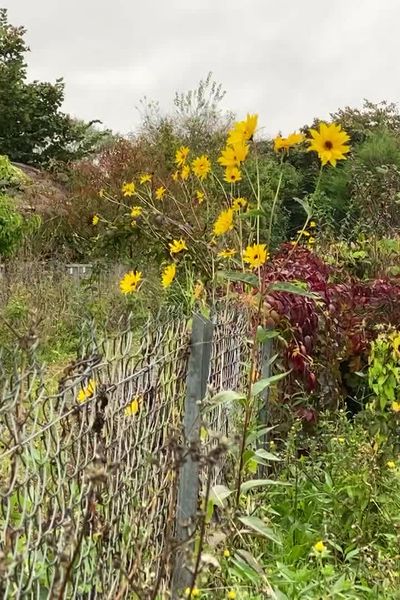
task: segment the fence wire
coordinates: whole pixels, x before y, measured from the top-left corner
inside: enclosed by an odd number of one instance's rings
[[[139,597],[150,598],[156,581],[162,581],[160,589],[165,591],[170,575],[172,557],[167,554],[167,541],[173,536],[177,488],[177,448],[181,433],[186,385],[187,363],[190,347],[190,321],[181,318],[159,326],[147,326],[140,336],[128,329],[115,338],[98,343],[93,336],[75,362],[67,366],[61,378],[53,377],[37,363],[34,351],[19,353],[13,373],[0,372],[1,395],[0,404],[0,598],[118,599]],[[214,391],[239,388],[245,372],[248,350],[246,339],[248,323],[246,316],[226,311],[216,319],[213,342],[209,386]],[[220,407],[211,412],[209,430],[228,433],[232,416],[227,408]]]

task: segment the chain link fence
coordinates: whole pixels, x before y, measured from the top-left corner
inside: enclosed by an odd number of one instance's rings
[[[38,363],[34,348],[27,347],[17,352],[13,371],[0,372],[0,598],[63,599],[88,599],[162,598],[169,587],[174,557],[171,551],[175,538],[179,472],[182,465],[183,428],[185,405],[192,370],[188,372],[188,361],[193,345],[191,320],[177,319],[160,325],[148,324],[140,334],[127,329],[116,337],[99,343],[92,335],[75,362],[66,367],[61,377],[56,377]],[[219,310],[214,319],[210,361],[202,367],[209,392],[240,388],[248,366],[249,348],[246,340],[249,324],[247,315],[233,310]],[[210,412],[207,423],[210,432],[229,433],[232,409],[221,406]]]

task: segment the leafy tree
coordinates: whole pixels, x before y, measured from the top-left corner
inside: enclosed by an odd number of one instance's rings
[[[48,164],[52,161],[67,161],[84,156],[98,147],[109,134],[98,131],[93,127],[97,120],[87,124],[73,119],[60,110],[64,99],[64,84],[61,78],[54,83],[34,81],[30,83],[26,82],[27,68],[23,55],[30,50],[24,41],[25,27],[16,27],[8,23],[7,13],[6,9],[0,9],[0,154],[8,155],[12,161],[39,165]]]

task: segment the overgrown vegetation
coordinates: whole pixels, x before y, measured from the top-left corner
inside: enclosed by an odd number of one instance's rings
[[[26,81],[24,29],[11,26],[3,9],[0,16],[0,256],[5,269],[0,280],[0,319],[1,371],[12,372],[15,347],[23,353],[26,335],[38,345],[38,358],[53,367],[52,385],[78,348],[85,318],[110,334],[117,330],[119,321],[132,311],[134,326],[163,309],[190,318],[195,310],[207,315],[222,300],[250,311],[250,357],[243,389],[222,391],[206,400],[235,412],[237,428],[222,445],[228,454],[225,481],[203,493],[186,597],[245,599],[399,598],[400,461],[399,457],[400,409],[400,115],[395,105],[365,103],[362,109],[340,109],[327,125],[318,121],[284,138],[262,139],[257,136],[257,114],[240,121],[219,110],[224,91],[209,75],[195,90],[175,95],[175,113],[164,116],[155,102],[142,101],[142,127],[127,139],[97,132],[93,125],[77,122],[61,112],[65,85]],[[27,203],[33,182],[14,162],[51,168],[53,181],[63,195],[46,211]],[[62,265],[72,260],[92,263],[94,269],[90,278],[73,280]],[[270,377],[260,377],[258,361],[263,342],[272,339],[274,344]],[[261,424],[259,418],[260,397],[265,400],[268,419]],[[131,415],[140,409],[137,400]]]

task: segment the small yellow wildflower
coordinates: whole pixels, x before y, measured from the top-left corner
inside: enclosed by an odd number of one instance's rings
[[[95,214],[92,218],[92,225],[96,226],[99,223],[100,219],[99,215]]]
[[[140,283],[142,280],[142,273],[138,271],[130,271],[124,275],[124,276],[120,281],[120,289],[123,294],[128,294],[136,292]]]
[[[266,249],[266,244],[253,244],[245,249],[243,253],[243,261],[247,264],[252,268],[259,268],[265,263],[269,256],[269,254]]]
[[[200,591],[198,588],[194,587],[192,590],[188,587],[185,591],[185,596],[188,597],[195,598],[200,596]]]
[[[386,462],[386,466],[390,469],[395,469],[396,467],[396,463],[394,461],[390,460]]]
[[[341,437],[339,437],[338,436],[337,441],[341,444],[345,443],[345,438]]]
[[[161,186],[157,188],[155,192],[156,198],[158,200],[162,200],[166,192],[166,188],[163,186]]]
[[[190,166],[188,165],[184,165],[181,172],[181,179],[183,180],[187,180],[190,174]]]
[[[239,181],[242,179],[241,172],[237,167],[228,167],[230,168],[226,168],[224,178],[224,180],[228,182],[229,183],[234,183]]]
[[[143,173],[140,177],[139,182],[140,180],[140,184],[144,184],[152,181],[152,175],[148,173]]]
[[[222,250],[218,253],[218,257],[225,258],[231,258],[236,255],[236,250],[234,249],[229,249],[227,248]]]
[[[205,154],[193,160],[192,164],[192,168],[193,172],[198,178],[202,180],[210,173],[211,169],[211,163],[209,159]]]
[[[196,199],[199,204],[200,204],[204,201],[205,197],[205,193],[201,191],[198,190],[194,193],[196,193]]]
[[[131,401],[125,408],[125,416],[135,416],[138,412],[140,407],[140,403],[141,403],[143,398],[139,396],[134,396]]]
[[[185,146],[181,146],[176,152],[175,159],[175,163],[179,166],[183,166],[185,163],[189,154],[190,150],[189,148]]]
[[[140,206],[134,206],[131,208],[131,212],[130,214],[132,218],[135,218],[141,215],[143,211],[143,208]]]
[[[232,207],[235,212],[239,211],[242,209],[246,208],[246,207],[248,203],[247,199],[246,199],[242,197],[238,197],[240,198],[236,198],[233,200]]]
[[[162,275],[162,285],[164,289],[168,288],[172,283],[176,275],[176,267],[175,263],[172,263],[164,268]]]
[[[328,125],[322,122],[318,130],[314,129],[310,129],[312,139],[308,140],[310,145],[307,151],[313,151],[317,152],[323,166],[329,163],[335,167],[338,160],[344,160],[348,157],[344,155],[350,151],[350,147],[346,145],[350,138],[348,134],[338,125],[334,124]]]
[[[391,405],[391,407],[392,411],[397,413],[400,412],[400,402],[394,401],[393,401]]]
[[[122,187],[121,190],[122,192],[124,197],[130,197],[134,195],[135,193],[135,186],[134,182],[125,182]]]
[[[223,555],[225,558],[229,558],[231,554],[229,550],[230,549],[225,549],[223,553]]]
[[[90,379],[88,382],[87,386],[80,390],[77,397],[78,402],[83,402],[90,398],[94,395],[96,385],[94,380]]]
[[[234,212],[232,208],[230,208],[221,212],[218,216],[214,224],[213,232],[215,236],[220,236],[224,234],[233,229],[233,224]]]
[[[237,596],[236,597],[236,592],[233,590],[229,590],[231,591],[228,591],[227,595],[227,599],[230,600],[235,600]]]
[[[172,254],[176,254],[184,250],[188,249],[185,241],[182,238],[178,240],[173,240],[173,242],[169,243],[169,247],[171,255]]]
[[[315,545],[314,543],[313,549],[317,554],[321,554],[327,550],[327,548],[323,541],[321,540],[322,541],[318,541]]]
[[[307,241],[308,245],[312,245],[315,244],[316,240],[315,237],[311,236],[310,236]]]
[[[317,223],[316,222],[312,220],[311,222],[310,220],[309,227],[311,228],[315,228],[317,227]]]
[[[177,182],[179,178],[179,170],[176,170],[172,175],[172,177],[173,181]]]
[[[299,230],[298,229],[297,234],[301,236],[310,237],[311,234],[306,230]]]

